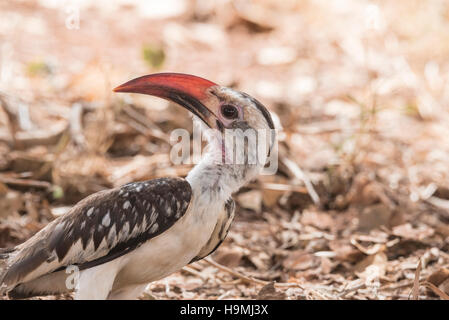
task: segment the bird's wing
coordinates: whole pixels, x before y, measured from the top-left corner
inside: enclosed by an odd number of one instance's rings
[[[96,193],[86,198],[73,207],[68,213],[52,222],[30,239],[17,247],[11,254],[6,272],[3,277],[4,283],[9,286],[34,279],[45,274],[58,270],[70,265],[76,265],[81,269],[89,268],[112,260],[138,247],[146,241],[160,234],[169,228],[184,215],[191,201],[192,191],[190,184],[186,180],[179,178],[163,178],[143,182],[131,183],[115,189]]]

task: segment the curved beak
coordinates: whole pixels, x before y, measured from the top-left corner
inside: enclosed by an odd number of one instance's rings
[[[144,76],[131,80],[113,89],[114,92],[119,92],[138,93],[150,95],[162,98],[176,103],[182,106],[197,116],[211,128],[217,128],[218,124],[216,115],[206,106],[208,102],[213,97],[208,93],[210,88],[218,85],[206,79],[191,75],[176,73],[159,73]]]

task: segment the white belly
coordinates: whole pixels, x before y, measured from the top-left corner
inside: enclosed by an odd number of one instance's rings
[[[118,258],[124,260],[120,262],[121,268],[117,276],[113,286],[113,290],[119,289],[126,284],[135,283],[147,283],[161,279],[179,270],[190,262],[199,252],[209,239],[217,222],[217,216],[224,204],[216,204],[199,209],[195,212],[189,208],[185,215],[170,228],[168,230],[156,237],[151,239],[141,246],[123,257]],[[200,209],[205,214],[197,214]],[[195,209],[199,206],[191,206]]]

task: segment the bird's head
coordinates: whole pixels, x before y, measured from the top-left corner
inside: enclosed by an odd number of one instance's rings
[[[258,132],[265,131],[265,140],[267,148],[263,148],[268,151],[272,148],[274,140],[274,125],[270,114],[266,108],[258,101],[247,94],[230,88],[221,86],[208,80],[193,75],[174,73],[161,73],[143,76],[125,83],[114,89],[115,92],[141,93],[156,96],[176,103],[182,106],[199,118],[210,128],[216,130],[222,136],[221,141],[225,141],[225,132],[232,131],[238,131],[237,136],[246,135],[248,138],[248,131]]]

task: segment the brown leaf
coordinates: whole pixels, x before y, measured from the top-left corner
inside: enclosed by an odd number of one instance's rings
[[[258,300],[283,300],[286,298],[286,294],[284,292],[276,290],[275,285],[274,287],[274,282],[270,282],[270,283],[264,286],[259,292],[256,298]]]
[[[320,262],[320,259],[312,254],[306,253],[301,250],[297,250],[299,251],[295,251],[288,256],[283,262],[284,269],[285,268],[291,270],[305,270],[318,266]]]
[[[353,247],[348,241],[338,240],[334,240],[329,242],[329,246],[332,251],[336,253],[336,259],[343,261],[354,262],[359,261],[363,255],[363,253]]]
[[[380,203],[364,208],[359,217],[359,223],[358,228],[362,231],[368,231],[388,224],[392,216],[392,210],[384,204]]]
[[[321,272],[325,274],[329,274],[332,270],[336,264],[337,263],[333,263],[329,258],[325,257],[320,257],[321,259]]]
[[[262,192],[263,196],[263,203],[266,207],[270,208],[274,206],[278,201],[283,194],[285,194],[285,191],[268,190],[264,189]]]
[[[436,197],[449,200],[449,187],[443,186],[438,186],[436,192],[435,190],[434,196],[436,196]]]
[[[324,213],[313,211],[305,210],[302,215],[301,219],[301,223],[305,225],[312,225],[322,230],[329,230],[332,226],[334,222],[332,218],[328,213]]]
[[[257,254],[249,254],[247,257],[250,262],[255,265],[258,270],[268,270],[269,266],[269,257],[265,252],[261,252]]]
[[[441,284],[447,279],[449,278],[449,269],[445,268],[441,268],[431,274],[427,279],[427,281],[435,285],[435,286],[439,286]]]
[[[13,191],[9,191],[5,194],[0,194],[0,218],[5,218],[21,209],[23,206],[23,201],[20,193],[18,192]]]
[[[221,249],[214,254],[214,260],[218,262],[220,264],[231,268],[235,267],[239,265],[243,256],[243,252],[239,250],[227,249]]]
[[[449,225],[447,225],[443,223],[436,225],[435,227],[435,231],[440,234],[444,236],[445,237],[449,237]]]
[[[382,252],[376,253],[378,254],[368,256],[354,266],[354,271],[359,278],[363,279],[367,279],[371,277],[379,277],[385,275],[386,270],[387,256]]]
[[[449,300],[449,295],[444,292],[433,284],[427,281],[423,283],[425,286],[429,288],[437,295],[442,299],[445,300]]]
[[[449,278],[448,278],[438,286],[439,288],[440,289],[447,294],[449,294]]]

